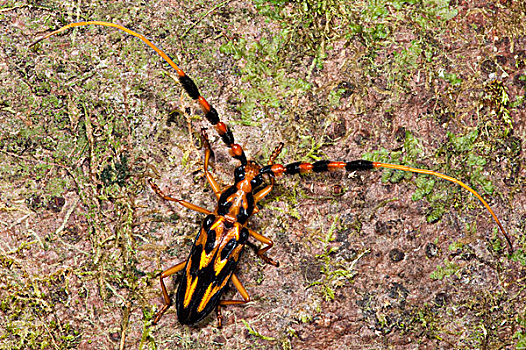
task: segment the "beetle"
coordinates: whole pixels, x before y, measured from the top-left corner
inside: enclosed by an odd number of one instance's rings
[[[36,41],[32,45],[61,32],[74,27],[96,25],[116,28],[140,39],[164,59],[176,72],[182,86],[190,98],[197,101],[209,123],[213,126],[225,145],[229,147],[231,156],[241,164],[234,170],[234,184],[222,190],[208,169],[212,151],[206,132],[201,133],[205,150],[204,163],[204,174],[216,197],[217,203],[216,208],[212,211],[167,195],[152,181],[148,180],[149,185],[158,196],[165,200],[174,202],[192,210],[206,215],[186,260],[171,267],[161,273],[160,284],[164,303],[156,314],[153,323],[157,323],[172,304],[164,279],[182,271],[182,276],[176,292],[176,306],[178,319],[181,324],[196,324],[216,309],[219,328],[222,323],[221,306],[243,304],[250,301],[249,295],[234,272],[250,236],[265,245],[257,251],[257,255],[267,263],[276,266],[280,265],[265,254],[274,244],[272,240],[254,231],[247,226],[249,218],[259,211],[257,204],[271,192],[276,178],[283,175],[287,175],[328,172],[336,170],[355,171],[366,171],[378,168],[386,168],[435,176],[456,184],[473,194],[490,213],[506,240],[510,254],[513,250],[512,241],[500,221],[486,201],[473,189],[457,179],[434,171],[393,164],[365,160],[343,161],[322,160],[313,163],[295,162],[285,165],[275,163],[284,145],[279,144],[271,155],[266,165],[262,166],[248,160],[242,147],[234,141],[233,133],[225,123],[221,122],[217,112],[200,94],[196,85],[173,61],[170,57],[142,35],[118,24],[98,21],[83,21],[69,24],[44,36]],[[241,296],[243,300],[221,300],[222,295],[230,280]]]
[[[205,131],[202,131],[205,153],[204,170],[206,178],[216,196],[218,202],[215,210],[212,212],[185,201],[173,198],[163,193],[156,184],[149,180],[151,187],[163,199],[176,202],[187,208],[207,215],[193,244],[188,259],[162,272],[160,280],[164,304],[155,317],[154,323],[157,323],[163,314],[172,305],[163,279],[184,270],[176,295],[176,307],[179,322],[183,324],[194,324],[206,317],[215,307],[217,311],[219,328],[222,322],[221,305],[243,304],[250,301],[250,297],[234,272],[249,236],[267,245],[256,252],[266,262],[275,266],[280,265],[264,254],[273,246],[273,241],[246,227],[247,221],[253,213],[258,212],[256,204],[271,192],[274,183],[262,187],[264,182],[262,168],[254,162],[247,160],[241,147],[231,144],[242,164],[235,169],[233,185],[221,191],[219,185],[208,170],[208,164],[212,151]],[[231,281],[243,298],[243,300],[219,300],[229,280]],[[269,166],[273,164],[284,145],[280,144],[269,159]]]

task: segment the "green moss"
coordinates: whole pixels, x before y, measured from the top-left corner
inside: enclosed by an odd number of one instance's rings
[[[251,327],[249,323],[244,320],[241,320],[247,329],[249,333],[250,334],[259,338],[263,340],[270,341],[275,341],[276,339],[276,338],[265,336],[256,331],[253,327]]]
[[[354,2],[352,6],[341,6],[337,0],[326,0],[266,1],[258,0],[254,2],[260,13],[274,20],[278,20],[282,28],[286,30],[297,45],[304,48],[305,53],[315,57],[311,67],[321,69],[325,58],[333,43],[343,37],[348,40],[359,39],[368,51],[367,56],[372,64],[367,67],[370,74],[387,76],[392,87],[406,86],[407,76],[413,74],[414,70],[422,67],[422,54],[430,64],[436,50],[429,39],[428,34],[456,16],[458,12],[455,8],[449,6],[449,1],[378,1],[368,2],[362,1]],[[403,23],[408,16],[419,26],[411,29],[418,39],[413,40],[408,47],[395,41],[398,31],[407,30]],[[387,63],[380,55],[380,50],[392,44],[397,48]],[[282,6],[285,2],[289,6]]]
[[[460,266],[459,266],[453,262],[446,259],[444,261],[444,266],[437,266],[435,271],[428,276],[432,279],[441,280],[442,280],[451,276],[455,274],[458,274],[460,270]]]
[[[258,114],[260,110],[271,112],[276,111],[278,116],[289,108],[288,102],[295,96],[302,95],[312,87],[302,79],[291,78],[285,71],[291,68],[291,61],[287,62],[282,56],[285,47],[288,43],[288,34],[287,30],[282,30],[278,35],[263,37],[259,41],[250,43],[243,39],[228,42],[220,47],[220,52],[230,55],[236,60],[243,60],[244,64],[240,69],[241,80],[256,88],[243,88],[239,90],[242,100],[237,109],[241,114],[242,124],[247,125],[255,125],[261,118]]]
[[[516,331],[513,336],[514,339],[517,339],[516,350],[522,349],[520,350],[526,349],[526,313],[523,309],[522,312],[517,315],[516,318],[516,322],[522,329]]]
[[[308,287],[319,286],[322,297],[327,301],[334,300],[336,288],[341,288],[352,282],[356,272],[354,268],[359,259],[369,253],[368,250],[356,255],[350,263],[334,256],[334,254],[339,250],[331,245],[335,238],[336,230],[341,229],[339,226],[339,216],[335,216],[331,226],[324,237],[318,238],[322,244],[323,254],[316,254],[316,258],[320,260],[321,264],[321,270],[322,280],[311,282]]]

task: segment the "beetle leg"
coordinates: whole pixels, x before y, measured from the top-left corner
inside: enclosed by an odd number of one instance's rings
[[[272,191],[274,184],[274,179],[271,179],[271,184],[270,184],[266,186],[262,189],[253,195],[254,200],[256,204],[265,197]]]
[[[272,182],[271,183],[253,195],[253,197],[256,204],[258,202],[267,196],[272,190],[274,185],[274,179],[272,176],[270,180]],[[283,143],[280,143],[273,152],[270,158],[269,157],[268,165],[272,165],[277,157],[281,151],[283,147]],[[258,209],[256,207],[255,209],[255,213],[257,213]]]
[[[272,191],[274,184],[274,179],[272,176],[270,180],[272,182],[271,183],[253,195],[255,202],[256,203],[263,199],[265,197]],[[283,143],[280,143],[273,152],[268,162],[268,165],[272,165],[277,157],[281,151],[283,147]]]
[[[177,203],[191,210],[199,212],[208,215],[212,214],[212,212],[204,208],[198,206],[186,201],[177,199],[163,193],[161,190],[152,180],[149,179],[147,180],[151,187],[154,191],[158,195],[163,199],[167,201],[172,201]]]
[[[280,262],[276,262],[265,254],[273,245],[273,241],[270,239],[248,228],[247,228],[250,235],[267,246],[256,251],[256,254],[267,263],[278,267]],[[256,204],[271,192],[274,184],[274,178],[271,179],[271,184],[265,187],[255,194],[254,195],[254,199]],[[257,206],[254,206],[254,212],[257,212]]]
[[[250,235],[260,242],[267,245],[267,246],[258,250],[257,250],[256,254],[267,263],[277,267],[279,266],[279,262],[277,262],[272,259],[265,254],[270,248],[274,245],[272,240],[248,228],[247,228],[249,232]]]
[[[254,201],[255,203],[253,211],[253,214],[257,214],[259,211],[259,209],[256,204],[263,199],[272,191],[274,184],[274,178],[271,178],[271,183],[253,195]]]
[[[221,300],[217,306],[218,328],[222,328],[222,321],[221,306],[228,305],[238,305],[247,303],[250,301],[250,297],[248,293],[236,275],[232,274],[230,279],[237,290],[244,300]]]
[[[208,182],[210,185],[217,199],[219,199],[221,194],[221,190],[219,185],[213,176],[208,170],[208,167],[210,158],[213,154],[205,128],[201,130],[203,145],[205,149],[204,172]]]
[[[164,304],[157,313],[153,322],[154,325],[159,321],[162,316],[171,305],[171,300],[169,296],[163,279],[179,272],[185,268],[186,260],[182,262],[169,268],[161,273],[160,278],[160,282],[163,296]]]

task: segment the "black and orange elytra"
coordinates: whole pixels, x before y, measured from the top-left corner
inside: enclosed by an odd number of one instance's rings
[[[187,259],[162,272],[160,277],[160,281],[164,304],[155,316],[154,323],[158,322],[162,316],[171,305],[171,300],[164,282],[165,278],[182,271],[182,277],[176,292],[176,306],[178,319],[181,324],[196,324],[215,309],[218,314],[219,327],[221,323],[221,306],[247,303],[251,299],[234,272],[249,236],[265,245],[256,252],[267,264],[279,265],[265,254],[273,245],[272,241],[247,227],[248,219],[258,211],[257,204],[271,192],[276,176],[326,172],[340,169],[348,171],[364,171],[379,168],[388,168],[417,173],[432,175],[454,183],[472,193],[490,213],[506,240],[510,254],[513,250],[511,240],[498,218],[484,199],[474,190],[462,182],[449,176],[429,170],[364,160],[346,161],[333,161],[323,160],[312,163],[296,162],[285,165],[274,163],[281,151],[283,144],[279,144],[266,165],[262,166],[248,160],[242,147],[235,143],[233,133],[225,123],[221,122],[217,112],[200,94],[194,82],[173,62],[171,58],[142,35],[117,24],[97,21],[87,21],[69,24],[44,36],[33,44],[70,28],[91,25],[96,25],[116,28],[138,38],[148,45],[168,63],[177,73],[181,84],[189,96],[199,104],[206,118],[230,150],[230,155],[241,163],[234,171],[234,185],[222,190],[208,169],[209,160],[212,153],[206,132],[202,132],[205,150],[204,171],[207,180],[217,198],[217,205],[213,212],[182,200],[177,199],[163,193],[156,184],[148,180],[152,189],[163,199],[175,202],[187,208],[206,215]],[[222,294],[230,280],[242,297],[242,300],[221,300]]]

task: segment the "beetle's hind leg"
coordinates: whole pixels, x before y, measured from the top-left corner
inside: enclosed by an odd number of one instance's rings
[[[248,303],[250,301],[250,297],[248,293],[236,275],[232,274],[230,279],[238,292],[242,296],[243,300],[221,300],[217,306],[218,328],[222,328],[222,319],[221,306],[232,305],[239,305]]]
[[[160,277],[160,281],[163,297],[164,305],[160,308],[155,317],[153,324],[157,324],[160,319],[167,310],[171,305],[171,300],[168,294],[167,289],[164,282],[164,278],[168,277],[179,272],[185,268],[186,260],[182,262],[169,268],[161,273]]]

